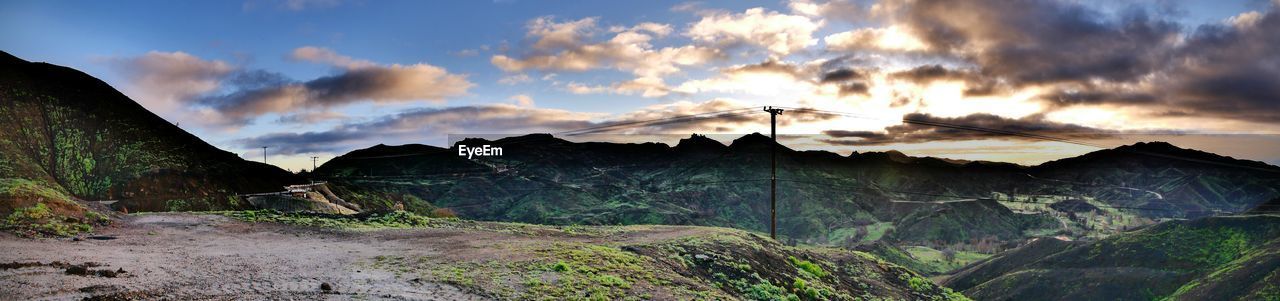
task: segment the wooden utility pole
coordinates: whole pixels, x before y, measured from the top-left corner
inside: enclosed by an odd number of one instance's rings
[[[263,151],[263,163],[266,164],[267,162],[267,146],[264,146],[262,147]]]
[[[310,171],[314,172],[316,168],[316,164],[318,157],[314,156],[311,157],[311,158],[313,161],[313,169]]]
[[[771,114],[771,134],[770,136],[772,141],[771,150],[771,189],[770,212],[770,235],[772,239],[777,239],[776,234],[776,188],[777,184],[776,169],[777,165],[776,158],[777,145],[776,136],[776,116],[782,114],[783,109],[770,107],[764,107],[764,111]]]

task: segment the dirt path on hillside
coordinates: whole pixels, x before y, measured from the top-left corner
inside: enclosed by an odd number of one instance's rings
[[[114,237],[108,240],[26,239],[0,233],[0,263],[21,263],[24,267],[0,267],[0,299],[13,300],[43,299],[76,300],[88,298],[213,300],[240,299],[289,299],[482,300],[486,298],[450,285],[398,278],[390,272],[368,267],[377,256],[422,256],[461,260],[500,259],[510,255],[502,250],[513,245],[546,243],[548,237],[499,233],[493,231],[446,229],[421,229],[366,231],[344,231],[304,228],[273,224],[245,223],[221,216],[181,214],[156,214],[127,217],[96,235]],[[568,236],[556,237],[555,241],[614,242],[640,243],[696,235],[709,230],[693,227],[647,226],[621,235],[597,237]],[[67,264],[80,265],[87,262],[90,276],[66,275]],[[111,278],[93,273],[97,271],[125,271]],[[330,292],[322,291],[322,283],[329,283]],[[49,265],[55,261],[66,264]]]

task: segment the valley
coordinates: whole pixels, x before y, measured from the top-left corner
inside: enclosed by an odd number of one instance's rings
[[[897,151],[837,153],[792,149],[756,132],[722,142],[696,133],[673,144],[569,141],[551,134],[531,134],[489,140],[471,137],[446,148],[419,144],[379,145],[350,151],[308,171],[291,172],[223,151],[150,112],[105,83],[70,68],[26,61],[4,54],[0,76],[0,121],[18,130],[0,131],[0,246],[0,296],[27,299],[137,300],[168,299],[605,300],[628,299],[687,300],[1077,300],[1082,299],[1273,300],[1277,298],[1280,177],[1277,167],[1157,142],[1141,142],[1034,165],[907,156]],[[768,239],[770,157],[778,148],[778,239]]]

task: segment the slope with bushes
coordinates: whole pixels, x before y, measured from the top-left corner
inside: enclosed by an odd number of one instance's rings
[[[1044,239],[971,266],[942,283],[979,300],[1115,300],[1119,299],[1220,300],[1273,300],[1280,295],[1280,273],[1280,216],[1267,215],[1213,217],[1184,221],[1174,221],[1112,236],[1095,242],[1077,243]]]

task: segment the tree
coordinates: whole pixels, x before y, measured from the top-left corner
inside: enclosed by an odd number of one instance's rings
[[[945,260],[949,263],[954,263],[954,262],[956,258],[956,251],[949,247],[942,250],[942,255],[944,260]]]

